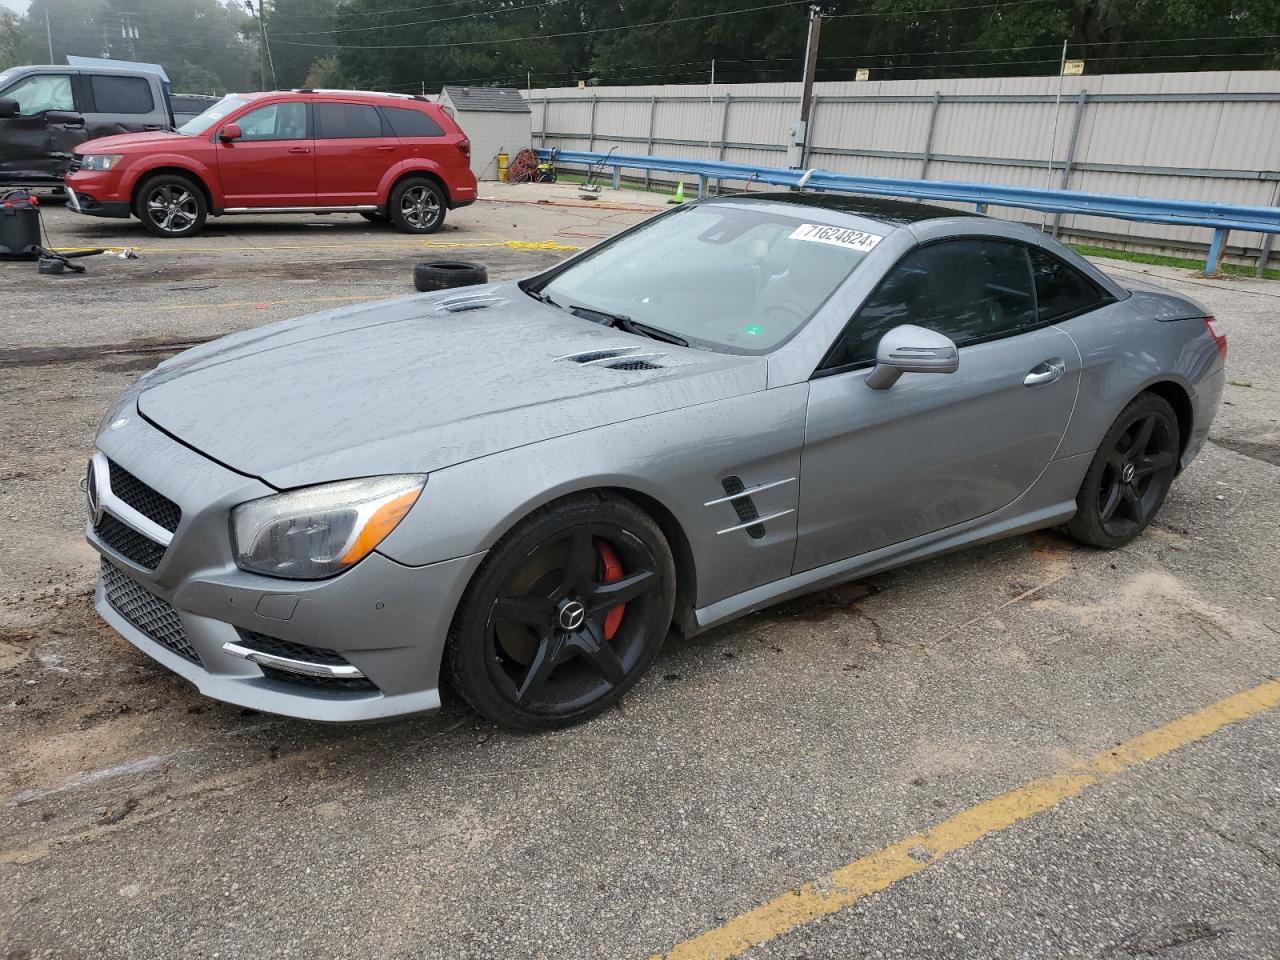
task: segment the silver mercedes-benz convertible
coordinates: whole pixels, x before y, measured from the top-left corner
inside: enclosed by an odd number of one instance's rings
[[[913,203],[795,192],[713,199],[677,207],[531,278],[346,307],[227,337],[177,355],[140,379],[106,413],[86,479],[89,542],[102,554],[97,610],[119,633],[212,698],[318,721],[359,720],[437,708],[443,681],[492,721],[529,730],[573,723],[606,709],[642,677],[671,629],[689,635],[794,595],[980,542],[1051,526],[1097,548],[1124,546],[1153,519],[1177,474],[1203,446],[1223,388],[1226,341],[1203,306],[1158,289],[1119,283],[1032,227]]]

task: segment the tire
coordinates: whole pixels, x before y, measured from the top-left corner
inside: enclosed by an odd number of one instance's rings
[[[430,234],[438,231],[444,224],[446,212],[446,202],[442,191],[436,183],[424,177],[408,177],[397,184],[392,191],[387,209],[387,214],[392,224],[403,233]]]
[[[368,211],[363,211],[358,214],[367,221],[376,224],[385,224],[389,222],[389,218],[385,213],[381,213]]]
[[[554,729],[581,722],[606,710],[630,690],[656,658],[671,624],[676,580],[671,550],[655,521],[628,500],[609,494],[585,494],[565,498],[537,510],[504,536],[491,550],[468,587],[453,620],[444,657],[444,673],[454,690],[482,715],[503,726],[526,731]]]
[[[461,261],[427,261],[414,266],[414,286],[419,291],[426,292],[487,283],[487,270],[483,264]]]
[[[1114,549],[1130,543],[1146,528],[1162,506],[1176,473],[1181,444],[1177,417],[1169,403],[1153,393],[1142,393],[1125,407],[1104,438],[1086,474],[1076,499],[1078,513],[1063,527],[1066,533],[1081,543],[1104,549]]]
[[[192,179],[176,174],[161,174],[146,180],[139,189],[134,212],[149,232],[161,238],[180,238],[194,235],[202,229],[208,214],[208,206],[202,189]]]

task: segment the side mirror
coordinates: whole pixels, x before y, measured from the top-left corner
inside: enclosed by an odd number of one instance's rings
[[[239,139],[244,135],[238,124],[232,123],[224,126],[219,133],[219,139],[223,142],[231,142]]]
[[[876,365],[866,379],[866,384],[873,389],[884,390],[892,386],[903,373],[955,373],[959,367],[958,350],[953,341],[944,335],[915,325],[901,325],[886,332],[879,342],[876,353]]]
[[[0,118],[9,118],[18,116],[20,112],[20,106],[17,100],[10,98],[0,98]]]

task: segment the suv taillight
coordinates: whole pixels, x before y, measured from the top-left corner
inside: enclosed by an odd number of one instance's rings
[[[1213,339],[1222,358],[1225,360],[1228,352],[1228,346],[1226,336],[1220,333],[1217,326],[1215,318],[1210,316],[1203,318],[1207,328]]]
[[[471,154],[471,147],[469,139],[464,138],[456,142],[456,146],[459,151],[469,162]]]

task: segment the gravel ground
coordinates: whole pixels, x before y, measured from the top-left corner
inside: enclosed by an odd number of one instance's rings
[[[483,260],[495,278],[527,273],[638,220],[663,201],[626,192],[587,202],[565,185],[507,191],[455,214],[430,246],[345,216],[226,219],[193,240],[162,244],[132,225],[49,210],[47,225],[59,245],[136,245],[140,259],[92,258],[86,278],[38,278],[30,265],[0,264],[0,446],[9,451],[0,468],[0,770],[0,958],[335,957],[638,957],[662,951],[782,892],[1066,764],[1280,674],[1280,398],[1270,370],[1280,359],[1280,284],[1106,264],[1189,293],[1211,306],[1231,339],[1230,380],[1210,445],[1178,482],[1158,522],[1130,548],[1104,555],[1046,532],[989,545],[799,599],[666,649],[652,672],[616,711],[581,728],[529,738],[496,730],[454,703],[435,716],[336,728],[261,715],[208,701],[104,628],[90,607],[96,555],[82,542],[79,479],[101,410],[132,378],[184,344],[329,306],[407,292],[414,260],[433,255]],[[772,958],[931,957],[1280,958],[1280,715],[1264,712],[974,844],[844,911],[787,933],[748,955]]]

